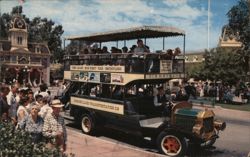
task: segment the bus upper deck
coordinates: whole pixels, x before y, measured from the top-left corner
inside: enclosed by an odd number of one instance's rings
[[[172,27],[154,26],[145,26],[141,27],[138,27],[120,30],[116,31],[112,31],[84,36],[71,37],[65,38],[72,41],[79,41],[87,43],[99,42],[99,48],[103,42],[116,41],[124,41],[124,45],[126,46],[126,40],[139,39],[144,39],[145,44],[147,38],[156,38],[163,37],[163,50],[157,53],[145,52],[132,52],[123,53],[117,48],[111,53],[106,53],[102,52],[100,48],[95,51],[91,53],[86,53],[85,49],[78,49],[77,55],[71,55],[68,53],[64,56],[65,66],[65,70],[64,79],[79,81],[87,81],[93,80],[90,75],[94,76],[98,76],[98,82],[102,79],[101,75],[111,75],[111,80],[109,83],[125,84],[133,80],[140,79],[163,79],[180,78],[184,78],[185,68],[184,60],[185,52],[185,32],[177,28]],[[183,36],[183,52],[180,56],[179,52],[178,54],[164,50],[165,41],[165,37],[172,37],[174,36]]]

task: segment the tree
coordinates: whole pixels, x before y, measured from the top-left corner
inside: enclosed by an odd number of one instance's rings
[[[31,22],[30,20],[29,29],[29,39],[30,41],[39,42],[47,41],[48,42],[48,46],[50,50],[52,55],[51,60],[54,62],[62,62],[64,53],[62,49],[62,42],[61,37],[64,31],[63,32],[63,27],[60,25],[56,25],[55,27],[55,23],[51,20],[46,19],[48,18],[35,17]]]
[[[241,55],[234,52],[238,50],[236,49],[222,48],[217,48],[213,49],[209,50],[211,51],[206,51],[204,56],[205,60],[201,65],[194,70],[192,71],[190,75],[196,79],[199,79],[204,80],[208,79],[212,81],[216,81],[221,80],[222,82],[226,82],[230,84],[236,84],[236,83],[242,76],[244,72],[241,67],[240,65],[241,59]]]
[[[28,30],[29,34],[28,40],[31,42],[47,42],[51,53],[52,54],[51,61],[56,62],[62,62],[63,60],[64,51],[62,49],[62,42],[61,37],[64,32],[62,25],[55,25],[54,21],[50,20],[46,18],[36,17],[31,20],[24,15],[22,15],[22,8],[22,6],[16,6],[18,7],[14,7],[10,15],[9,13],[4,13],[0,18],[0,28],[1,30],[0,37],[5,38],[9,37],[8,36],[9,24],[11,20],[14,16],[18,14],[23,16],[28,26]]]
[[[240,58],[242,62],[240,64],[245,73],[245,76],[247,76],[247,72],[248,74],[250,67],[249,69],[250,45],[250,1],[244,0],[240,0],[237,5],[233,6],[229,11],[227,14],[229,19],[229,23],[228,25],[232,30],[235,33],[233,34],[237,34],[239,37],[240,42],[242,42],[242,47],[240,51],[237,52],[240,54]]]

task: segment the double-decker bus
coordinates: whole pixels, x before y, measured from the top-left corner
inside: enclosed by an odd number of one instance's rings
[[[173,27],[151,26],[139,27],[106,32],[84,36],[69,37],[66,39],[83,43],[99,43],[100,47],[105,42],[137,39],[175,37],[179,36],[183,37],[183,51],[182,56],[169,53],[164,51],[156,53],[146,52],[142,52],[118,53],[122,51],[107,53],[102,52],[96,48],[95,52],[89,52],[85,49],[78,49],[77,55],[64,55],[65,65],[64,79],[70,81],[70,85],[65,95],[65,103],[69,102],[70,115],[81,125],[82,131],[86,134],[93,134],[100,127],[107,127],[128,133],[144,137],[149,137],[156,145],[161,153],[171,156],[183,156],[188,148],[188,143],[194,143],[207,146],[212,146],[218,137],[219,130],[224,130],[226,125],[223,121],[216,120],[213,111],[205,109],[201,110],[192,108],[192,104],[185,101],[173,103],[170,96],[160,103],[162,107],[156,106],[158,96],[157,91],[157,87],[160,90],[165,89],[167,82],[172,79],[181,79],[185,78],[185,64],[183,55],[185,55],[185,31]]]

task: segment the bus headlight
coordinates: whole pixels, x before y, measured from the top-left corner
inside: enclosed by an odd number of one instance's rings
[[[215,120],[214,122],[214,126],[216,129],[217,130],[223,130],[221,131],[225,130],[226,126],[226,123],[222,121],[218,120]]]
[[[199,124],[197,124],[193,126],[192,132],[196,134],[197,136],[202,137],[204,134],[204,128]]]

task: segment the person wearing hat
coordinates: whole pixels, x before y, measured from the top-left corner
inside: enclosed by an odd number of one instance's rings
[[[44,119],[43,134],[47,141],[47,147],[50,148],[60,147],[60,148],[62,152],[66,150],[66,144],[67,136],[66,129],[63,117],[61,115],[60,117],[60,112],[63,106],[59,99],[52,100],[51,105],[51,106],[53,110],[52,114],[47,114]]]

